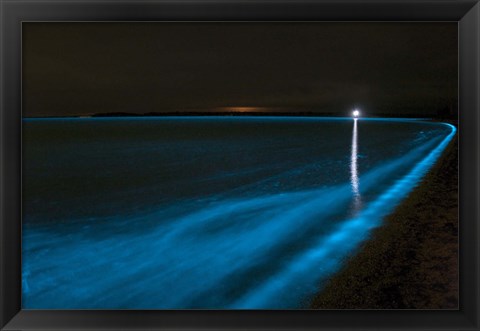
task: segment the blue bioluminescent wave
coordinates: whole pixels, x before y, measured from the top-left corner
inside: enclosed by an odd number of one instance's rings
[[[454,126],[448,124],[451,128],[452,132],[406,175],[395,183],[372,202],[355,217],[344,222],[328,236],[319,240],[313,247],[300,256],[282,273],[276,275],[259,289],[254,289],[252,294],[234,304],[234,307],[243,308],[258,308],[267,307],[273,299],[277,303],[275,308],[287,308],[298,303],[298,284],[302,284],[303,290],[305,296],[315,290],[320,279],[324,279],[336,271],[340,266],[341,260],[363,241],[372,228],[379,226],[382,218],[389,214],[394,208],[414,187],[439,156],[453,137],[456,131]],[[315,271],[319,266],[325,271],[320,275]],[[354,191],[354,199],[357,199],[357,193]],[[287,286],[291,288],[289,292]],[[293,296],[291,292],[296,292]]]
[[[22,279],[22,305],[24,309],[180,309],[197,308],[254,309],[301,308],[357,249],[419,182],[455,135],[456,128],[448,124],[406,121],[356,120],[275,119],[261,118],[200,120],[179,118],[137,121],[117,130],[126,121],[32,121],[26,129]],[[54,147],[48,144],[63,135],[64,139]]]

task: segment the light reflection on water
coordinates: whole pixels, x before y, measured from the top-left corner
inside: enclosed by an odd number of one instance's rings
[[[231,308],[246,309],[297,308],[318,290],[319,286],[340,268],[344,259],[352,253],[411,190],[435,161],[455,134],[455,127],[443,124],[446,129],[419,142],[415,147],[393,159],[387,159],[360,173],[362,162],[358,163],[359,147],[367,144],[366,139],[358,144],[358,132],[367,121],[354,119],[350,151],[350,181],[317,188],[301,188],[288,191],[272,190],[253,195],[219,195],[210,200],[184,201],[147,213],[140,213],[129,216],[117,215],[87,222],[81,220],[64,223],[24,223],[23,233],[22,306],[27,309],[68,308],[154,309],[193,308]],[[443,125],[431,124],[432,128],[437,129]],[[347,207],[353,203],[354,213]]]
[[[361,197],[359,189],[359,179],[357,166],[358,154],[358,134],[357,125],[358,119],[354,117],[353,122],[352,142],[351,153],[351,159],[350,163],[351,181],[352,191],[354,198],[354,205],[353,209],[354,213],[358,212],[361,207]]]

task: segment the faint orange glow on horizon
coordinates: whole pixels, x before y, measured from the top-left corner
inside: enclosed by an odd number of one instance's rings
[[[219,107],[218,110],[228,112],[253,112],[266,111],[267,109],[266,107],[262,107],[244,106],[233,106],[229,107]]]

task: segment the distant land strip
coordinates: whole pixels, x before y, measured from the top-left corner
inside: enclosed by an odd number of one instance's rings
[[[70,117],[68,118],[83,117],[154,117],[189,116],[270,116],[307,117],[351,117],[351,112],[307,112],[303,111],[297,112],[282,111],[278,112],[265,112],[257,111],[245,112],[241,111],[235,112],[195,111],[173,111],[171,112],[153,112],[141,113],[119,112],[98,113],[63,116],[46,116],[24,117],[27,118],[55,118]],[[431,118],[448,120],[446,119],[456,119],[456,116],[421,115],[417,114],[407,114],[377,113],[374,112],[366,114],[365,118]]]

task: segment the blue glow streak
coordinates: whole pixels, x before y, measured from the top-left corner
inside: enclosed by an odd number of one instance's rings
[[[437,159],[456,133],[455,127],[445,123],[452,131],[444,138],[426,141],[399,158],[388,161],[358,177],[358,126],[363,120],[354,120],[350,161],[350,182],[324,188],[287,192],[235,199],[222,198],[199,206],[174,206],[146,214],[129,217],[112,217],[109,221],[92,225],[88,223],[67,225],[63,230],[53,229],[47,225],[24,227],[23,239],[22,304],[24,309],[79,309],[92,308],[115,309],[156,309],[223,308],[253,309],[296,308],[317,290],[320,285],[340,268],[342,264],[382,221],[415,186]],[[334,221],[336,212],[379,185],[385,179],[399,172],[406,163],[414,165],[408,172],[371,201],[363,203],[349,219]],[[158,224],[147,232],[134,230],[150,219],[159,220]],[[302,244],[301,250],[292,248]]]

